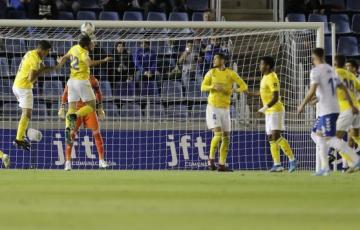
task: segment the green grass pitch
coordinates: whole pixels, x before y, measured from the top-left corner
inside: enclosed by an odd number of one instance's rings
[[[328,177],[313,177],[310,172],[271,174],[264,172],[238,172],[222,174],[215,172],[177,171],[65,171],[0,170],[0,229],[9,230],[18,230],[27,229],[31,230],[80,229],[114,229],[131,230],[135,229],[178,230],[197,230],[274,229],[358,229],[360,225],[360,174],[344,175],[340,173],[335,173]]]

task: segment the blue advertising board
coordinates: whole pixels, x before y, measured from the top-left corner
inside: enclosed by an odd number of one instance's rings
[[[105,157],[112,169],[135,169],[142,170],[165,169],[206,169],[210,142],[212,135],[210,131],[168,130],[135,131],[127,130],[101,130],[104,138]],[[44,138],[38,143],[32,143],[32,149],[31,153],[19,150],[12,146],[12,140],[15,136],[15,130],[4,129],[0,131],[1,138],[0,149],[10,154],[13,168],[63,169],[65,160],[64,154],[65,148],[64,130],[41,130]],[[234,131],[232,134],[230,150],[227,161],[230,167],[236,170],[250,169],[255,170],[265,170],[271,167],[272,162],[265,133],[257,132]],[[86,169],[96,169],[98,164],[97,152],[90,130],[81,130],[76,139],[72,153],[72,160],[73,168]],[[303,133],[291,132],[286,134],[303,168],[315,168],[315,146],[311,141],[310,136]]]

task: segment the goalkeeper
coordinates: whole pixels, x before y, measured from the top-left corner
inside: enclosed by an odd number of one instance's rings
[[[90,76],[89,80],[96,96],[97,104],[97,113],[94,111],[87,115],[83,117],[78,117],[75,123],[75,128],[73,132],[71,132],[71,139],[67,143],[65,155],[66,159],[65,166],[65,170],[71,170],[71,153],[74,139],[82,124],[84,128],[92,129],[92,131],[98,153],[99,159],[99,168],[107,168],[108,166],[104,158],[104,153],[103,140],[102,136],[100,132],[100,128],[98,120],[98,115],[100,119],[105,118],[105,113],[102,106],[102,94],[100,89],[98,80],[94,76]],[[62,98],[62,103],[58,114],[60,118],[65,119],[65,106],[68,100],[68,87],[66,86],[63,93]],[[85,106],[86,104],[80,100],[76,104],[76,109],[78,110]]]
[[[230,107],[231,97],[233,90],[233,84],[236,83],[239,87],[235,92],[247,92],[248,86],[238,75],[235,71],[225,67],[225,56],[220,53],[214,56],[213,61],[213,68],[208,71],[205,76],[201,86],[201,91],[205,92],[209,92],[207,109],[206,110],[206,119],[208,128],[212,130],[214,135],[211,142],[209,161],[209,168],[212,170],[216,170],[215,161],[215,153],[220,142],[221,142],[220,149],[220,153],[218,171],[233,171],[225,166],[230,140],[231,123],[230,112]]]

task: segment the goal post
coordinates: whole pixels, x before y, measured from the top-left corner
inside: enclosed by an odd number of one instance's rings
[[[96,28],[95,33],[96,51],[90,52],[90,56],[95,59],[110,56],[114,58],[111,62],[91,69],[91,74],[99,79],[106,119],[99,121],[104,142],[105,158],[113,169],[179,169],[200,170],[206,168],[211,137],[212,133],[206,127],[205,112],[207,100],[205,94],[200,92],[200,86],[203,76],[210,69],[213,55],[219,51],[227,56],[227,66],[235,70],[245,80],[251,91],[259,90],[261,76],[258,66],[260,58],[266,55],[273,56],[276,61],[275,69],[279,77],[281,85],[281,96],[286,108],[286,135],[300,162],[300,169],[308,170],[315,168],[315,146],[310,139],[310,128],[315,116],[315,108],[309,107],[304,115],[296,115],[296,106],[303,97],[308,84],[311,65],[311,50],[316,47],[324,47],[324,23],[260,22],[178,22],[138,21],[92,21]],[[56,63],[56,57],[65,53],[71,45],[76,44],[80,34],[80,27],[83,21],[9,20],[0,20],[0,59],[1,63],[0,82],[0,150],[10,155],[14,168],[60,169],[64,167],[65,157],[64,121],[57,117],[61,94],[69,75],[69,64],[60,70],[40,77],[33,90],[34,98],[33,116],[29,127],[40,130],[44,138],[39,143],[33,142],[31,152],[27,153],[12,146],[20,113],[16,100],[11,89],[18,67],[25,52],[35,48],[38,40],[46,39],[52,43],[51,55],[43,60],[45,65],[52,65]],[[230,150],[227,161],[230,167],[239,170],[267,170],[272,163],[264,128],[264,118],[255,112],[261,107],[259,98],[248,98],[241,94],[232,96],[231,108],[232,128]],[[74,169],[98,169],[97,143],[93,137],[91,129],[80,127],[71,155]]]

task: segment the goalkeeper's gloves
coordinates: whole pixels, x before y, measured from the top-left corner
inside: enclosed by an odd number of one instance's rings
[[[269,108],[268,105],[264,105],[261,109],[258,110],[258,112],[262,113],[266,113],[264,112]]]
[[[106,116],[102,106],[101,104],[98,104],[97,113],[100,120],[101,120],[105,119],[105,115]]]
[[[58,112],[58,114],[59,118],[64,119],[65,119],[66,115],[65,108],[64,104],[62,104]]]

